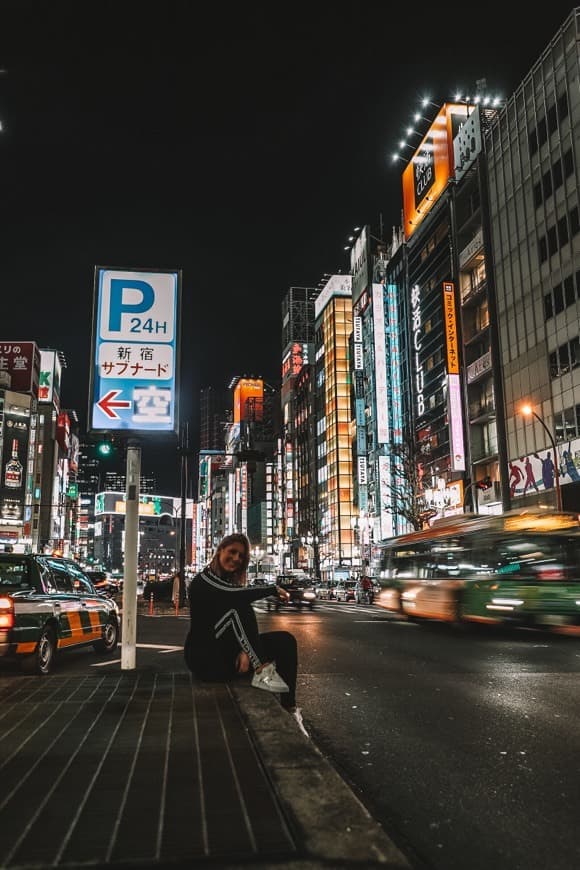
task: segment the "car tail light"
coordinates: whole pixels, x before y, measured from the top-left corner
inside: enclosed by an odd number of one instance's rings
[[[0,597],[0,629],[11,629],[14,625],[14,609],[12,599],[5,597]]]

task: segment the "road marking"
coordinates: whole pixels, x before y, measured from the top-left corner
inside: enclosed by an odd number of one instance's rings
[[[166,644],[138,644],[136,644],[136,649],[147,649],[158,650],[159,654],[165,654],[183,651],[184,647],[182,646],[169,646]],[[100,667],[113,665],[121,662],[121,659],[109,659],[105,661],[92,663],[92,667]]]

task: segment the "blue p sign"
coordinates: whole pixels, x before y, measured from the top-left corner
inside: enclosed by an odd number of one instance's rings
[[[120,332],[123,313],[142,314],[151,310],[155,300],[155,294],[150,284],[140,280],[129,280],[117,278],[112,278],[110,282],[109,320],[108,327],[110,332]],[[140,301],[134,302],[124,301],[124,290],[135,290],[140,292],[141,296]]]
[[[136,272],[103,270],[100,274],[99,338],[103,341],[172,343],[175,337],[177,294],[175,276],[168,273]]]

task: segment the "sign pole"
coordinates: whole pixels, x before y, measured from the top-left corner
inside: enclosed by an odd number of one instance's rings
[[[185,422],[181,429],[181,448],[180,489],[181,505],[179,549],[179,598],[180,604],[184,603],[186,590],[185,579],[186,553],[187,517],[187,489],[188,467],[187,456],[188,446],[188,426]]]
[[[138,541],[141,457],[141,449],[137,440],[130,439],[128,443],[126,473],[126,504],[125,527],[124,570],[121,663],[121,670],[134,670],[136,666],[137,589]]]

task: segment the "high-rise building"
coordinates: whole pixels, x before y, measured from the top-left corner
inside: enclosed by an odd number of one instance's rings
[[[200,390],[200,437],[199,442],[200,450],[224,449],[225,439],[225,426],[232,420],[231,394],[228,389],[217,389],[208,385]]]
[[[347,575],[352,570],[354,554],[354,523],[358,513],[353,504],[352,451],[349,340],[352,330],[352,276],[338,274],[331,276],[317,298],[315,305],[316,429],[316,454],[318,458],[318,473],[317,486],[320,530],[319,545],[321,575],[327,579],[342,569]]]
[[[489,208],[505,401],[508,467],[502,469],[512,507],[538,502],[556,504],[555,475],[559,469],[563,508],[580,510],[580,96],[578,85],[580,78],[579,9],[574,9],[506,104],[485,139],[489,192]],[[532,413],[526,418],[521,411],[525,402]]]
[[[282,349],[281,402],[282,422],[280,436],[280,455],[277,479],[275,531],[277,552],[285,558],[287,566],[296,565],[300,558],[300,521],[296,514],[297,507],[296,494],[298,478],[306,471],[297,467],[296,435],[295,424],[297,411],[296,404],[296,379],[304,365],[312,365],[314,360],[315,322],[314,304],[319,292],[319,288],[303,287],[290,287],[282,300],[282,328],[281,345]]]

